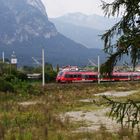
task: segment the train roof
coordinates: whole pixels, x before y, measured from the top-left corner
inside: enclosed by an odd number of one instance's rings
[[[73,73],[78,74],[94,74],[98,72],[88,71],[63,71],[63,73],[75,74]]]

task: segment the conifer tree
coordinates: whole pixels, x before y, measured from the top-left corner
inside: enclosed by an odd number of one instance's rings
[[[121,15],[121,17],[119,21],[111,28],[105,32],[102,36],[102,38],[104,41],[104,48],[105,52],[109,54],[109,58],[108,59],[102,67],[101,67],[103,72],[105,71],[109,73],[111,73],[113,69],[113,68],[119,59],[125,54],[129,55],[130,56],[133,67],[134,69],[140,58],[140,1],[138,0],[114,0],[113,2],[109,3],[102,1],[102,8],[106,16],[110,17],[113,16],[113,17]],[[114,38],[117,38],[116,42],[114,44]]]
[[[106,72],[110,74],[113,70],[113,68],[119,59],[125,54],[129,55],[134,69],[140,58],[140,0],[114,0],[113,2],[109,3],[102,1],[102,8],[106,16],[110,17],[113,16],[118,16],[121,12],[121,17],[119,21],[110,29],[105,32],[102,36],[102,38],[104,41],[104,48],[105,52],[109,54],[109,57],[107,61],[103,64],[101,68],[102,72]],[[114,101],[104,96],[107,102],[107,104],[111,106],[111,110],[110,115],[114,118],[124,126],[124,122],[127,126],[132,128],[132,131],[136,126],[139,132],[140,130],[140,101],[139,99],[135,100],[132,100],[128,99],[128,100],[124,102]],[[114,38],[118,38],[114,44],[113,41]]]

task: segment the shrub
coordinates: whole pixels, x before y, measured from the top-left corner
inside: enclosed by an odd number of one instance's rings
[[[5,80],[9,82],[10,82],[15,79],[15,76],[11,74],[9,75],[4,75],[4,80]]]
[[[1,78],[0,79],[0,91],[7,92],[14,92],[14,88],[12,84],[9,82]]]
[[[27,75],[26,74],[21,72],[17,72],[16,76],[17,78],[23,80],[21,81],[27,80]]]

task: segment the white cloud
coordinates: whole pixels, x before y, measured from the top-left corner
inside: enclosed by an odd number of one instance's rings
[[[55,17],[63,15],[67,13],[74,12],[81,12],[87,14],[96,14],[103,15],[103,11],[101,9],[101,1],[99,0],[42,0],[42,1],[46,7],[46,10],[49,17]],[[114,1],[112,0],[104,0],[107,1]]]

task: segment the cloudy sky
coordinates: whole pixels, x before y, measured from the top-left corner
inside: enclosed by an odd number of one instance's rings
[[[103,15],[103,11],[101,9],[101,0],[42,0],[42,1],[46,7],[47,13],[49,17],[56,17],[66,14],[66,13],[81,12],[85,14],[89,14],[87,15],[94,14]],[[110,2],[114,0],[112,0],[105,0],[103,1]]]

